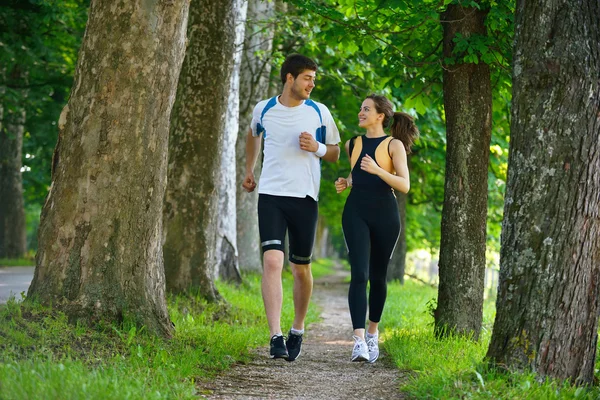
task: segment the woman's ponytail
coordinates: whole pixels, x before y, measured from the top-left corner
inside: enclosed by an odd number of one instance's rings
[[[419,135],[419,131],[414,122],[414,118],[409,114],[402,112],[395,112],[393,116],[393,121],[390,129],[393,137],[399,140],[404,144],[407,154],[411,154],[411,147]]]
[[[411,154],[411,148],[414,142],[419,137],[419,131],[417,127],[414,123],[414,118],[409,114],[402,112],[393,112],[393,106],[390,100],[383,96],[375,94],[371,94],[365,98],[373,100],[377,113],[384,113],[384,119],[381,125],[385,128],[388,127],[391,120],[391,126],[390,130],[393,137],[399,140],[404,144],[407,154]]]

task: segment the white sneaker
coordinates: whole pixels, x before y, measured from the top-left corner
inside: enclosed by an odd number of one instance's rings
[[[357,336],[353,335],[355,342],[352,353],[352,361],[369,361],[369,355],[367,343],[361,338]]]
[[[376,336],[368,337],[367,335],[367,339],[366,341],[368,349],[369,358],[368,362],[373,363],[378,359],[379,355],[378,338],[378,334],[374,335]]]

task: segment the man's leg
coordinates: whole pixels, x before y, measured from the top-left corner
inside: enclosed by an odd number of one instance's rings
[[[284,254],[281,250],[266,250],[263,256],[263,267],[264,267],[261,284],[262,294],[265,310],[271,336],[282,333],[280,321],[281,315],[283,295],[282,282],[282,274]]]
[[[313,287],[313,280],[311,268],[311,264],[296,264],[290,262],[294,279],[293,297],[295,314],[292,328],[298,331],[304,331],[304,323],[309,305]]]
[[[260,194],[258,204],[259,228],[263,253],[263,272],[261,286],[263,300],[270,333],[270,358],[289,358],[284,337],[282,333],[280,323],[283,294],[281,277],[283,266],[283,245],[286,229],[285,217],[281,210],[281,203],[285,200],[279,197]]]
[[[289,356],[288,361],[294,361],[301,353],[304,329],[304,324],[312,293],[313,283],[311,264],[312,251],[316,228],[318,209],[316,201],[309,197],[302,199],[295,199],[292,206],[288,211],[288,231],[290,247],[290,262],[294,279],[294,285],[293,294],[295,315],[291,330],[288,335],[287,348]]]

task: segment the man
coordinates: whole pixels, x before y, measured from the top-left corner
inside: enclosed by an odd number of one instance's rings
[[[261,138],[264,138],[264,156],[259,188],[258,213],[263,262],[262,295],[271,336],[270,345],[270,358],[283,358],[293,362],[300,354],[305,320],[312,291],[313,282],[310,264],[317,222],[321,159],[335,163],[339,157],[339,132],[327,107],[308,98],[315,85],[317,65],[313,60],[302,55],[294,54],[287,57],[282,65],[280,75],[284,87],[281,95],[259,102],[254,109],[252,121],[246,143],[246,175],[242,185],[247,192],[255,190],[256,184],[253,172],[261,146]],[[293,295],[295,316],[286,340],[282,332],[280,322],[283,294],[281,278],[284,261],[284,241],[286,229],[289,237],[289,259],[294,279]]]

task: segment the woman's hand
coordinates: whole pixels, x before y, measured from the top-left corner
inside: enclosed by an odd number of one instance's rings
[[[367,154],[361,159],[361,166],[360,164],[361,169],[371,174],[378,175],[382,171],[383,171],[381,167],[379,167],[375,161]]]
[[[339,177],[335,182],[335,184],[336,190],[338,194],[342,192],[350,186],[351,186],[348,181],[348,179],[341,177]]]

